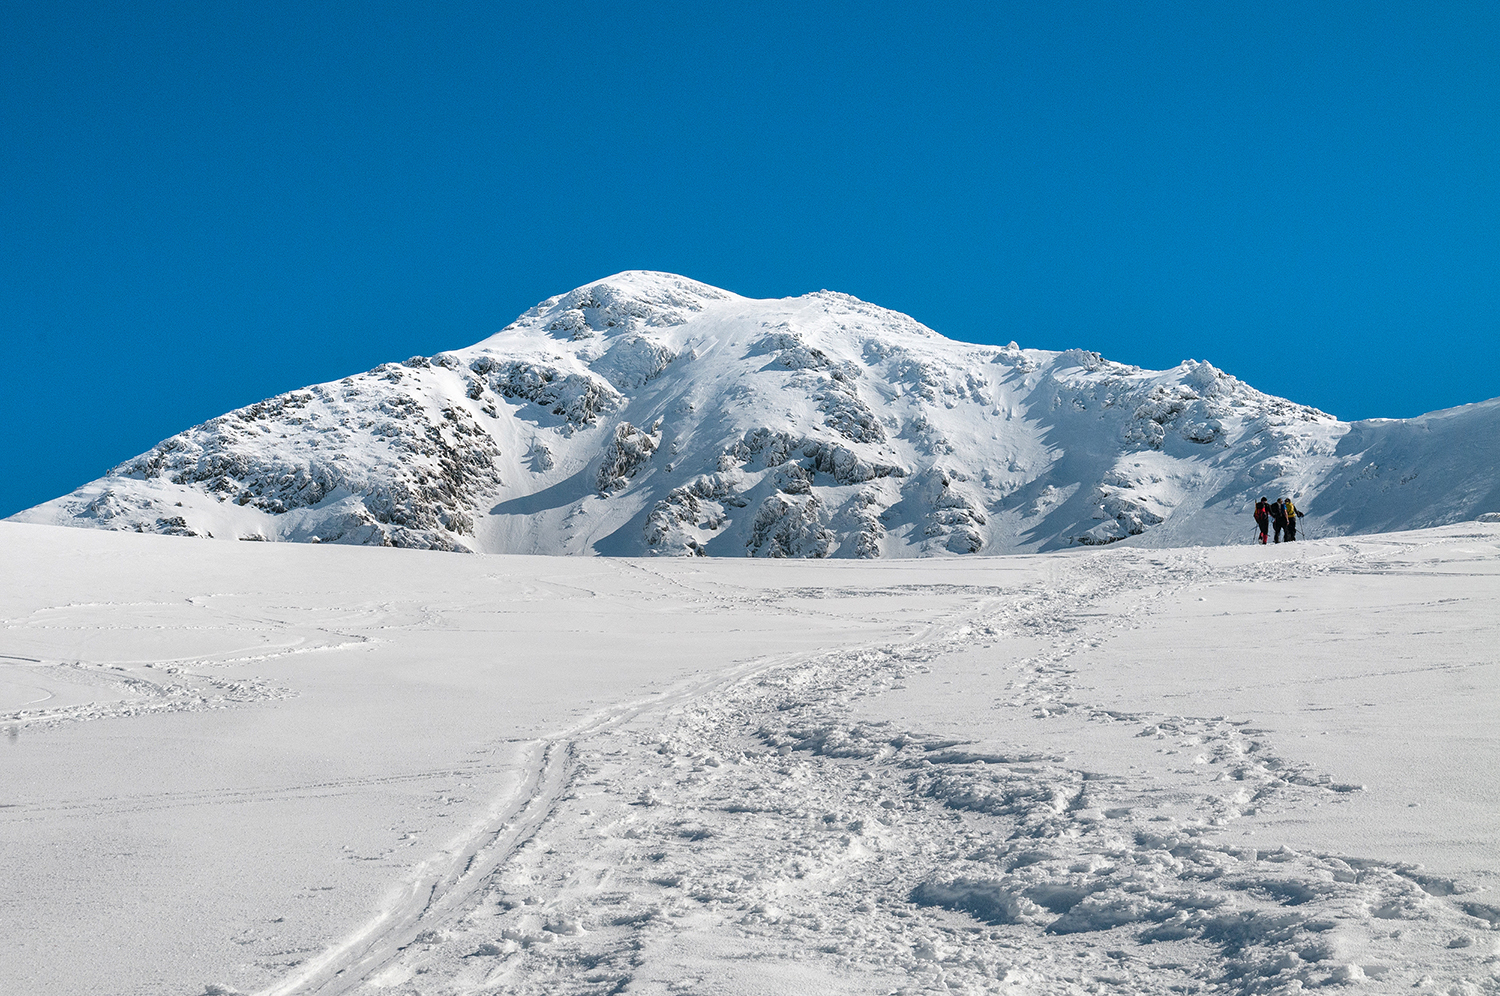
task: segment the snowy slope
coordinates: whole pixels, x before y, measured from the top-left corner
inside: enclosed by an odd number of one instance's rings
[[[626,272],[542,302],[500,333],[466,349],[408,361],[270,399],[180,433],[73,493],[19,514],[20,521],[227,538],[353,543],[486,552],[867,557],[1023,552],[1120,541],[1158,545],[1244,543],[1252,536],[1248,507],[1261,495],[1295,495],[1311,536],[1442,525],[1500,508],[1500,400],[1403,421],[1341,422],[1317,410],[1263,394],[1208,364],[1190,360],[1169,371],[1143,371],[1079,349],[1059,352],[973,345],[948,340],[906,316],[828,291],[785,300],[751,300],[668,273]]]
[[[1493,734],[1499,699],[1500,523],[1283,545],[1147,550],[1118,545],[1033,556],[863,561],[457,557],[408,550],[225,543],[4,523],[0,530],[0,762],[1,989],[30,996],[205,994],[408,996],[935,993],[1157,996],[1340,993],[1494,994],[1500,986],[1500,742]]]

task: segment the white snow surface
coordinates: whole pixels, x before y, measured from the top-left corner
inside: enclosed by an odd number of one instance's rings
[[[1078,349],[1061,352],[965,344],[945,338],[906,316],[828,290],[785,300],[752,300],[671,274],[630,271],[545,300],[498,334],[465,349],[406,361],[269,399],[178,434],[69,495],[17,514],[18,521],[231,539],[328,542],[498,553],[872,558],[1030,552],[1117,542],[1151,547],[1250,543],[1254,499],[1290,495],[1306,513],[1305,536],[1335,536],[1442,525],[1500,510],[1500,399],[1411,419],[1345,423],[1309,407],[1261,393],[1209,364],[1190,360],[1169,371],[1145,371]]]
[[[414,550],[189,541],[121,532],[0,523],[0,990],[30,994],[347,994],[1292,993],[1324,986],[1341,993],[1500,993],[1500,749],[1493,720],[1500,705],[1500,521],[1428,529],[1282,545],[1147,549],[1125,544],[1005,558],[842,560],[460,557]]]

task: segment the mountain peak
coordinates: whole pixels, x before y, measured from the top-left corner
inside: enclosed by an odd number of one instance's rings
[[[1122,541],[1157,545],[1244,542],[1252,535],[1248,508],[1261,493],[1293,494],[1317,534],[1435,525],[1498,509],[1496,404],[1421,424],[1361,422],[1358,431],[1315,409],[1261,393],[1207,362],[1189,360],[1169,371],[1143,371],[1081,348],[1059,352],[969,344],[947,339],[905,315],[829,290],[786,299],[754,300],[670,273],[625,271],[544,300],[496,334],[466,348],[394,364],[272,398],[186,430],[72,494],[19,514],[23,520],[223,538],[362,543],[490,552],[790,556],[938,556],[1039,550]],[[1467,448],[1437,450],[1432,442],[1471,430]]]
[[[621,326],[630,321],[657,327],[684,323],[692,314],[702,311],[709,303],[739,299],[737,295],[678,275],[653,271],[633,270],[619,273],[581,286],[565,294],[544,300],[525,313],[510,327],[544,325],[550,331],[600,331]]]

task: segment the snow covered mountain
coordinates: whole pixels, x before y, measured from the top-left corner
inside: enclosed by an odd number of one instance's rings
[[[497,334],[465,349],[405,361],[262,401],[182,432],[77,491],[12,517],[21,521],[232,539],[350,543],[507,553],[865,557],[1025,552],[1121,541],[1159,546],[1250,542],[1255,497],[1294,495],[1313,536],[1439,526],[1500,509],[1500,399],[1410,419],[1345,423],[1312,408],[1261,393],[1205,362],[1188,361],[1169,371],[1144,371],[1080,349],[1056,352],[951,341],[906,316],[828,290],[785,300],[752,300],[675,275],[632,270],[545,300]]]

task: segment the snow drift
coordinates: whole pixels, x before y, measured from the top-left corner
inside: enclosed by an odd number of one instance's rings
[[[949,340],[906,316],[828,290],[785,300],[752,300],[674,275],[633,270],[543,301],[501,332],[466,349],[411,359],[262,401],[173,436],[73,493],[20,513],[21,521],[230,539],[343,543],[508,553],[870,558],[1025,552],[1125,541],[1156,546],[1249,542],[1254,498],[1290,494],[1306,512],[1309,536],[1440,526],[1500,509],[1500,399],[1411,419],[1344,423],[1318,410],[1260,392],[1203,361],[1150,372],[1077,349],[1060,352],[974,345]]]

